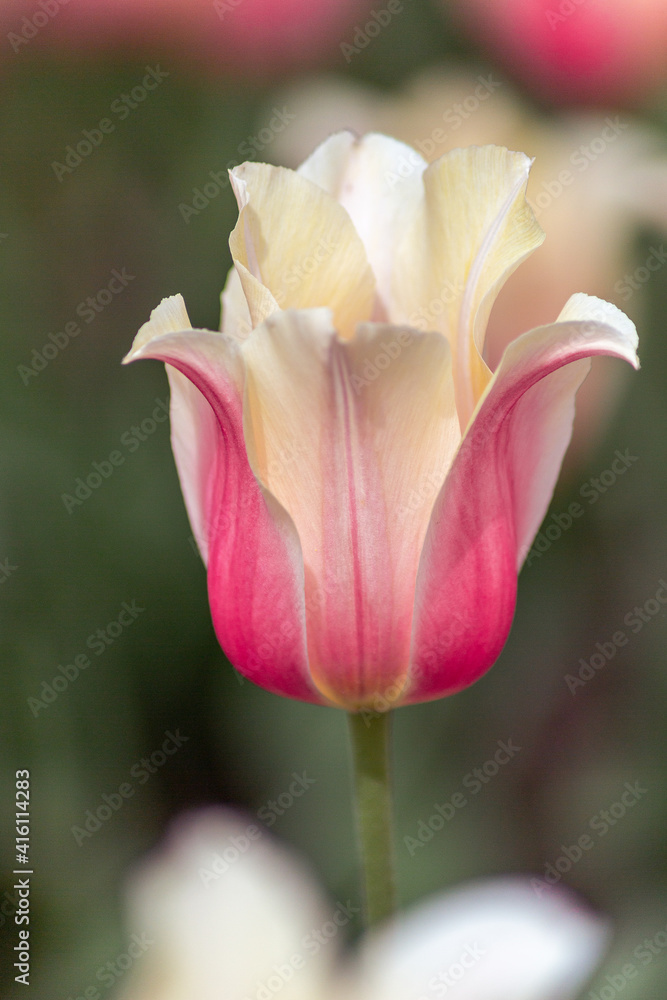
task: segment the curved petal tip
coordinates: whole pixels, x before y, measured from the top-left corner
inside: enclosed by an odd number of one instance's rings
[[[613,337],[618,355],[629,362],[635,369],[639,369],[640,364],[637,352],[639,341],[636,326],[623,311],[613,304],[598,297],[579,292],[570,297],[558,317],[558,322],[576,321],[584,324],[577,336],[585,338],[588,334],[592,337],[599,335],[599,328],[591,326],[589,331],[585,324],[603,324],[613,330]]]
[[[128,353],[123,359],[122,363],[127,364],[141,357],[142,349],[155,338],[168,333],[179,332],[190,329],[191,324],[182,295],[176,294],[164,298],[158,307],[153,310],[149,319],[139,330]]]

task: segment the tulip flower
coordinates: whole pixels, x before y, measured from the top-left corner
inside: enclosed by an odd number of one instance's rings
[[[315,881],[296,858],[261,829],[230,810],[216,809],[179,818],[168,838],[138,870],[128,884],[130,928],[145,947],[121,987],[120,1000],[268,1000],[278,994],[286,1000],[402,1000],[445,996],[454,1000],[575,1000],[597,965],[608,939],[607,922],[587,911],[570,893],[557,888],[539,896],[525,877],[499,878],[472,884],[431,899],[391,925],[362,940],[354,959],[343,961],[341,947],[359,908],[355,900],[327,901]]]
[[[610,355],[637,367],[635,325],[613,305],[580,293],[571,296],[553,322],[517,336],[491,371],[484,354],[485,329],[493,302],[507,277],[542,242],[543,234],[525,198],[530,159],[496,146],[452,150],[429,166],[414,150],[384,136],[338,133],[323,143],[297,171],[249,162],[230,172],[241,214],[229,241],[234,262],[223,296],[222,332],[193,329],[180,296],[165,299],[140,331],[126,361],[151,357],[166,362],[172,393],[172,443],[185,500],[206,565],[212,617],[220,643],[237,670],[260,685],[282,695],[359,712],[382,701],[395,706],[449,695],[475,682],[497,659],[509,632],[515,605],[518,571],[544,516],[571,433],[575,395],[595,355]]]

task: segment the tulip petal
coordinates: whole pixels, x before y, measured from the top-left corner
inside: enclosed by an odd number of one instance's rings
[[[221,316],[220,331],[239,340],[245,339],[253,328],[250,310],[244,289],[237,269],[234,264],[229,272],[220,298],[221,302]]]
[[[412,669],[405,701],[421,701],[452,693],[473,683],[494,663],[507,637],[515,607],[517,572],[544,517],[572,430],[575,393],[588,371],[592,356],[605,355],[623,358],[637,368],[635,327],[616,307],[589,296],[575,295],[567,304],[557,323],[531,331],[509,345],[475,414],[434,507],[421,558],[417,583]]]
[[[198,388],[175,368],[168,364],[166,368],[170,387],[170,420],[172,448],[187,511],[195,540],[205,565],[208,565],[209,551],[207,501],[208,484],[214,468],[219,445],[217,423],[214,412]]]
[[[279,309],[278,304],[269,289],[248,270],[238,259],[235,263],[235,269],[239,276],[244,296],[246,300],[251,322],[253,328]]]
[[[467,425],[476,404],[492,376],[482,357],[484,335],[489,313],[501,286],[518,265],[543,241],[543,233],[524,197],[531,161],[526,155],[495,146],[454,149],[429,166],[423,174],[424,192],[421,208],[396,253],[396,322],[408,322],[423,329],[438,329],[448,337],[455,361],[456,398],[463,430]]]
[[[243,433],[243,389],[245,374],[239,343],[225,334],[189,329],[173,330],[187,316],[179,296],[172,298],[154,311],[149,324],[142,328],[126,361],[154,357],[177,370],[169,378],[177,394],[172,403],[172,436],[181,483],[195,535],[208,559],[208,582],[212,619],[221,645],[234,666],[252,680],[277,693],[308,701],[323,702],[310,680],[306,654],[303,585],[303,564],[298,537],[289,515],[257,481],[249,465]]]
[[[539,896],[526,878],[515,877],[474,884],[421,905],[399,923],[380,933],[365,945],[359,970],[351,978],[349,996],[356,1000],[403,1000],[407,997],[445,996],[458,1000],[576,1000],[600,960],[610,934],[606,922],[588,912],[568,893],[552,888]]]
[[[351,153],[354,147],[360,140],[352,131],[342,130],[331,135],[319,144],[311,154],[301,163],[296,172],[321,188],[338,201],[344,184],[345,173]]]
[[[326,902],[304,867],[252,819],[227,809],[213,808],[180,817],[170,828],[167,841],[153,852],[128,882],[127,892],[130,924],[139,941],[151,943],[132,970],[120,995],[130,1000],[241,1000],[258,995],[258,987],[271,996],[277,969],[288,968],[290,978],[280,979],[280,996],[286,1000],[311,1000],[332,995],[327,988],[333,963],[339,955],[336,941],[314,952],[303,945],[309,935],[331,920],[334,908]],[[292,965],[295,955],[302,960]]]
[[[417,212],[424,197],[422,175],[428,164],[412,147],[374,132],[357,139],[351,132],[342,132],[329,137],[301,166],[297,172],[320,186],[336,199],[347,210],[363,243],[374,274],[385,317],[392,323],[394,314],[394,270],[396,266],[396,247]]]
[[[242,346],[247,369],[246,440],[254,442],[249,456],[256,474],[292,517],[300,537],[305,568],[307,632],[310,669],[315,684],[331,701],[356,709],[392,687],[398,696],[408,666],[414,590],[419,554],[433,504],[460,440],[447,342],[441,336],[377,324],[360,325],[353,341],[342,342],[335,336],[328,311],[289,312],[272,315]]]
[[[208,563],[208,540],[206,528],[206,493],[211,467],[216,458],[216,421],[213,411],[195,385],[169,364],[166,368],[170,385],[170,422],[172,447],[186,507],[195,538],[204,562]],[[191,324],[182,296],[176,295],[167,298],[152,312],[150,320],[142,326],[125,361],[135,360],[141,348],[160,335],[191,329]]]
[[[230,247],[247,296],[250,276],[265,286],[279,307],[308,308],[327,306],[333,310],[336,328],[343,338],[352,336],[357,323],[371,317],[375,298],[375,281],[363,245],[345,209],[316,185],[292,171],[263,164],[245,163],[233,170],[231,175],[240,210],[239,220],[230,238]],[[252,318],[258,323],[266,314]],[[248,300],[252,315],[254,305]]]

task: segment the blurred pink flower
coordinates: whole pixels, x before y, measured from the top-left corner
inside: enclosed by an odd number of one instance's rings
[[[458,19],[471,36],[502,61],[508,70],[541,95],[556,104],[583,103],[608,106],[619,103],[636,102],[667,83],[667,5],[664,0],[452,0]]]
[[[517,574],[546,511],[571,434],[575,395],[595,355],[617,356],[637,367],[635,327],[615,306],[580,293],[570,297],[555,321],[514,339],[493,371],[484,360],[484,337],[491,306],[506,279],[544,237],[525,198],[530,158],[495,145],[453,150],[430,166],[408,146],[374,133],[360,140],[340,132],[321,145],[297,172],[248,162],[230,173],[241,213],[229,242],[235,264],[223,295],[222,333],[193,330],[180,295],[165,300],[139,332],[126,361],[152,357],[167,363],[172,393],[172,442],[191,523],[208,567],[209,599],[218,639],[233,664],[254,682],[279,694],[357,711],[384,698],[396,706],[445,696],[472,684],[494,663],[509,633],[516,600]]]
[[[167,52],[218,72],[241,74],[255,79],[277,71],[320,62],[329,55],[341,58],[340,43],[353,28],[368,17],[372,0],[245,0],[4,0],[0,6],[0,27],[8,36],[9,46],[18,54],[36,39],[36,44],[58,44],[69,50],[73,47],[94,51],[106,48],[134,49],[159,52],[164,58]]]
[[[600,961],[609,936],[606,922],[590,913],[571,894],[560,889],[537,895],[527,878],[518,876],[480,881],[430,899],[385,928],[365,936],[353,957],[343,958],[343,942],[360,909],[353,900],[328,901],[301,862],[260,827],[229,810],[213,809],[180,818],[173,826],[167,839],[136,872],[128,885],[130,929],[144,947],[119,995],[121,1000],[269,1000],[277,994],[283,1000],[405,1000],[409,998],[446,996],[451,1000],[575,1000]]]

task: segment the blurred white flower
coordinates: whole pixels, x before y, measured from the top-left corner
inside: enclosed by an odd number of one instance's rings
[[[385,928],[366,936],[353,958],[342,954],[347,929],[360,910],[356,899],[327,902],[301,864],[262,829],[230,810],[214,809],[185,816],[174,825],[164,846],[159,847],[130,881],[129,898],[132,928],[151,944],[136,963],[122,1000],[269,1000],[277,995],[283,1000],[453,1000],[574,1000],[594,969],[607,941],[607,926],[560,889],[538,896],[526,878],[514,877],[481,882],[435,898]]]

